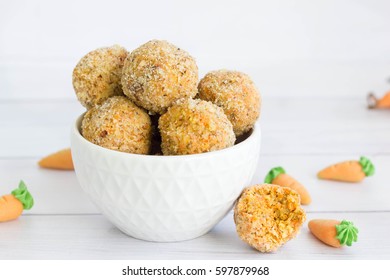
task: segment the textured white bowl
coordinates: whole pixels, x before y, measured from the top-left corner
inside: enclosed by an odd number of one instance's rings
[[[90,198],[106,217],[123,232],[133,237],[149,241],[166,242],[186,240],[198,237],[206,233],[216,225],[230,210],[244,187],[249,184],[254,174],[260,150],[261,136],[260,128],[257,124],[250,136],[242,142],[232,147],[218,151],[201,154],[177,156],[158,156],[130,154],[111,150],[98,146],[84,139],[80,132],[80,126],[83,115],[77,119],[71,134],[71,149],[76,173],[81,186]]]

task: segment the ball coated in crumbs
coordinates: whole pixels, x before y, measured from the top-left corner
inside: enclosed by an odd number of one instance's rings
[[[128,53],[126,49],[118,45],[115,45],[110,47],[100,48],[90,52],[81,59],[73,70],[73,86],[78,99],[82,105],[88,109],[98,104],[100,104],[105,100],[110,97],[119,95],[123,95],[121,84],[122,69]]]
[[[101,104],[89,110],[85,115],[83,119],[81,128],[83,136],[89,141],[100,146],[113,150],[137,154],[148,154],[150,150],[152,133],[151,122],[149,115],[142,109],[138,107],[127,98],[123,96],[115,96],[108,99]]]
[[[232,123],[236,136],[239,136],[250,130],[254,125],[260,114],[261,99],[259,92],[253,82],[248,75],[237,71],[221,70],[209,72],[201,81],[198,86],[198,98],[209,101],[223,108],[224,112]]]
[[[176,101],[182,98],[194,97],[197,93],[198,69],[195,60],[185,51],[166,41],[153,40],[146,43],[130,53],[125,62],[122,79],[123,91],[133,102],[151,112],[161,114]]]
[[[245,189],[239,198],[235,206],[234,213],[234,219],[236,226],[237,233],[242,240],[261,252],[271,252],[275,251],[281,246],[294,237],[299,231],[306,218],[306,215],[300,204],[300,199],[299,194],[290,188],[267,184],[250,186]]]
[[[223,149],[234,145],[235,137],[232,125],[221,108],[209,102],[201,100],[185,99],[177,102],[176,104],[169,108],[167,112],[160,117],[159,122],[159,128],[162,140],[162,151],[164,155],[181,155],[203,153]]]

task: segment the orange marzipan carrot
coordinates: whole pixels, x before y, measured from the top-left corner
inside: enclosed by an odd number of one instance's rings
[[[29,192],[24,182],[20,181],[18,188],[14,190],[10,194],[0,197],[0,222],[5,222],[13,220],[18,218],[22,213],[24,209],[28,210],[32,208],[34,204],[33,198]]]
[[[12,195],[10,193],[9,195],[5,195],[1,197],[0,198],[0,222],[3,222],[13,220],[17,218],[22,214],[23,210],[23,206],[21,202]]]
[[[357,242],[358,238],[358,234],[359,230],[356,228],[352,222],[345,220],[341,221],[336,220],[316,219],[309,221],[308,228],[314,236],[321,241],[326,244],[330,246],[338,248],[345,245],[350,246],[354,243],[352,242]]]
[[[43,168],[53,169],[66,170],[74,170],[73,162],[72,159],[71,150],[72,149],[68,148],[59,151],[46,157],[45,157],[38,162],[39,166]]]
[[[341,181],[354,182],[358,182],[362,181],[365,177],[365,175],[360,164],[356,161],[347,161],[339,163],[330,166],[324,169],[317,174],[320,179],[328,179]]]
[[[323,179],[340,181],[349,182],[358,182],[362,181],[366,177],[371,176],[375,173],[375,168],[371,161],[365,157],[361,157],[359,161],[355,160],[346,161],[334,164],[320,171],[317,175],[319,179]]]
[[[341,247],[340,241],[336,238],[337,233],[336,228],[336,224],[337,226],[340,222],[336,220],[324,220],[316,219],[318,220],[313,220],[309,221],[308,226],[313,235],[326,244],[337,248]]]

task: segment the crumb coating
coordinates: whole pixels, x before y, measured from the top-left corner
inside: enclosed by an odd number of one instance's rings
[[[81,127],[83,136],[89,141],[97,145],[113,150],[137,154],[148,154],[150,150],[152,133],[151,122],[149,115],[145,111],[134,104],[127,98],[123,96],[115,96],[108,99],[100,105],[89,110],[84,116]]]
[[[250,186],[244,190],[237,202],[234,211],[234,218],[238,235],[242,240],[261,252],[271,252],[275,251],[281,246],[291,239],[295,237],[306,219],[306,215],[300,204],[300,198],[298,193],[289,188],[268,184]]]
[[[195,60],[185,51],[165,41],[153,40],[146,43],[130,53],[126,59],[123,70],[122,83],[124,93],[136,104],[153,113],[157,113],[162,114],[176,101],[182,98],[194,97],[197,93],[198,69]]]
[[[115,45],[111,47],[100,48],[90,52],[83,57],[74,68],[72,80],[74,89],[78,99],[83,106],[89,109],[98,104],[100,104],[105,100],[110,97],[119,95],[123,95],[121,84],[122,69],[128,53],[126,49],[118,45]]]
[[[239,136],[250,130],[254,125],[260,114],[261,100],[259,92],[253,82],[248,75],[237,71],[221,70],[209,72],[201,81],[198,86],[198,98],[209,101],[223,108],[224,112],[232,123],[236,136]]]
[[[181,155],[203,153],[223,149],[234,145],[235,137],[232,125],[221,108],[209,102],[201,100],[185,99],[179,101],[174,105],[168,109],[166,113],[159,118],[159,128],[162,139],[162,151],[164,155]]]

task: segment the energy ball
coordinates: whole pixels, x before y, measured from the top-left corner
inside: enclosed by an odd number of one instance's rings
[[[159,122],[159,128],[162,140],[162,151],[164,155],[184,155],[202,153],[223,149],[234,145],[235,137],[232,125],[221,108],[209,102],[201,100],[186,99],[184,100],[179,100],[176,104],[169,108],[167,112],[160,117]]]
[[[137,105],[144,108],[152,113],[157,113],[162,114],[176,101],[182,98],[194,97],[197,93],[198,69],[195,60],[185,51],[165,41],[152,40],[141,46],[127,56],[123,70],[122,83],[124,93]]]
[[[250,186],[245,189],[239,198],[235,206],[234,213],[234,219],[236,226],[237,233],[242,240],[261,252],[271,252],[275,251],[281,246],[291,239],[295,237],[306,218],[306,215],[300,204],[300,198],[297,192],[289,188],[268,184]]]
[[[113,150],[137,154],[148,154],[150,150],[152,133],[151,122],[149,115],[142,109],[138,107],[127,98],[123,96],[115,96],[108,99],[101,104],[89,110],[85,115],[83,119],[81,128],[83,136],[89,141],[97,145]]]
[[[249,76],[241,72],[224,70],[210,72],[201,80],[198,86],[198,98],[205,100],[210,101],[219,106],[222,107],[225,113],[231,122],[236,136],[239,136],[250,130],[254,125],[260,114],[261,101],[259,92],[252,81]]]
[[[122,69],[128,53],[126,49],[118,45],[115,45],[111,47],[100,48],[90,52],[81,59],[73,70],[73,86],[78,99],[82,105],[88,109],[103,102],[103,101],[112,96],[123,95],[121,84]]]

